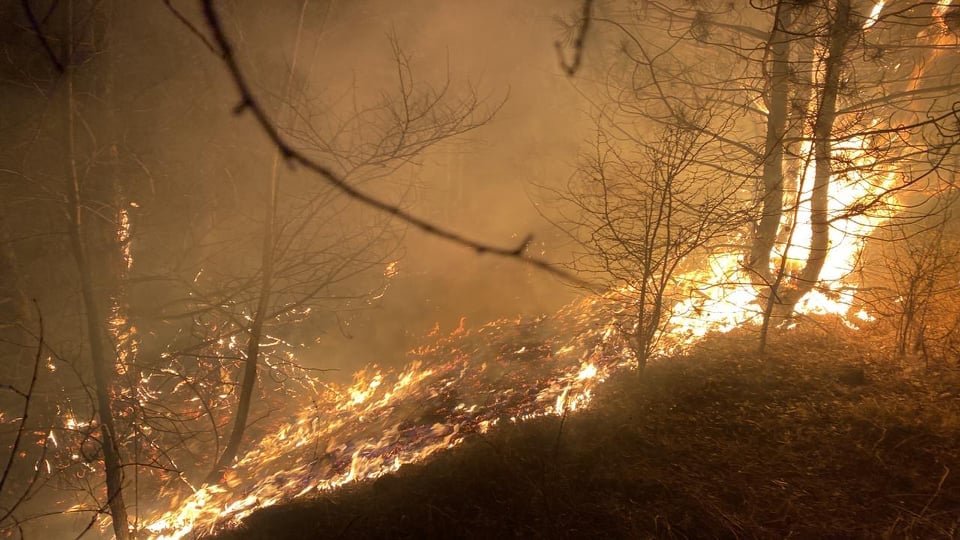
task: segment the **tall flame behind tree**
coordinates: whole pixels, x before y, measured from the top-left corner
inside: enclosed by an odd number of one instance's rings
[[[611,71],[612,108],[599,107],[609,133],[598,145],[602,173],[617,172],[606,194],[640,196],[640,209],[654,227],[640,228],[630,252],[650,266],[639,287],[627,285],[603,297],[591,297],[541,321],[491,324],[473,333],[464,331],[414,355],[423,361],[396,375],[370,370],[348,388],[328,387],[316,393],[317,381],[304,377],[306,393],[284,405],[297,409],[295,422],[281,426],[223,473],[221,484],[196,487],[184,481],[193,470],[177,463],[217,460],[201,443],[216,447],[234,405],[233,375],[246,350],[243,341],[256,300],[257,271],[221,281],[232,264],[208,265],[210,258],[185,258],[182,313],[167,314],[164,324],[187,313],[191,344],[166,349],[151,368],[122,379],[115,395],[137,405],[142,416],[124,416],[124,422],[144,424],[137,437],[121,440],[137,469],[165,471],[142,479],[142,493],[154,487],[179,507],[149,523],[151,532],[176,536],[212,528],[220,517],[237,520],[255,509],[357,479],[374,477],[458,443],[470,432],[541,414],[562,414],[586,405],[596,382],[635,359],[641,362],[717,331],[760,319],[767,308],[801,286],[802,263],[821,256],[818,285],[795,305],[799,312],[847,313],[854,284],[848,277],[864,239],[895,202],[909,208],[911,198],[931,196],[946,170],[943,159],[957,139],[952,75],[931,68],[957,40],[949,23],[950,4],[874,9],[852,2],[779,2],[757,12],[710,11],[708,3],[660,14],[653,3],[640,23],[659,27],[644,33],[611,19],[596,21],[627,36],[624,63],[634,79]],[[370,170],[392,157],[402,162],[434,141],[477,126],[476,103],[467,100],[419,118],[446,118],[437,131],[412,129],[425,137],[414,141],[387,129],[388,154],[340,160]],[[726,216],[733,221],[748,198],[772,202],[753,218],[761,229],[768,214],[777,216],[765,266],[771,274],[759,280],[750,246],[726,229],[690,229],[699,216]],[[315,261],[308,255],[277,264],[284,297],[262,320],[304,316],[335,278],[306,282],[296,278]],[[98,456],[84,448],[104,434],[97,424],[66,413],[59,429],[46,432],[51,442],[64,438],[58,457],[90,478],[104,478]],[[642,117],[662,138],[643,141],[646,147],[625,150],[624,122]],[[401,108],[445,103],[443,93],[414,101],[408,63],[400,62]],[[94,481],[89,500],[69,510],[102,515],[104,503],[119,504]],[[290,372],[276,365],[293,359],[268,346],[282,341],[265,335],[269,342],[257,344],[272,376]],[[824,107],[823,86],[835,77],[835,111],[828,131],[819,116]],[[292,206],[297,218],[315,217],[334,189],[305,206]],[[940,25],[917,37],[915,27],[898,22],[922,14]],[[901,70],[898,63],[917,42],[931,66],[916,62]],[[513,328],[534,329],[544,338],[515,347]],[[523,248],[499,250],[464,240],[475,251],[523,258]],[[274,241],[285,254],[296,250],[302,237],[291,235]],[[305,130],[280,134],[301,144],[316,134]],[[771,126],[766,120],[785,105],[787,122]],[[813,213],[817,213],[819,249],[809,237]],[[703,178],[728,179],[708,186],[716,191],[696,189]],[[122,510],[113,509],[114,526],[125,530]],[[609,220],[607,238],[615,238],[618,220]],[[280,229],[295,230],[306,221],[290,220]],[[777,53],[766,42],[788,41]],[[647,248],[666,245],[662,258]],[[334,178],[359,180],[349,170]],[[760,180],[765,188],[739,190]],[[654,221],[662,209],[671,222]],[[849,24],[837,26],[846,7]],[[325,162],[323,150],[315,150],[316,162]],[[701,251],[711,251],[700,269]],[[430,232],[430,223],[413,222]]]
[[[840,79],[845,50],[853,32],[850,0],[838,0],[832,10],[825,10],[826,34],[822,39],[824,43],[813,50],[823,50],[813,61],[815,88],[815,98],[811,132],[813,160],[804,164],[803,168],[812,167],[813,181],[809,193],[810,239],[807,257],[790,290],[781,290],[786,269],[786,262],[790,257],[789,247],[793,239],[793,231],[788,234],[787,247],[783,250],[782,262],[770,290],[764,315],[764,330],[768,328],[775,304],[782,307],[782,315],[789,316],[801,298],[813,289],[818,281],[825,262],[829,245],[829,189],[835,170],[833,155],[836,144],[835,124],[837,119],[837,102],[840,91]],[[800,179],[798,193],[805,194],[806,174]],[[764,346],[767,334],[765,330],[761,335],[761,351]],[[794,206],[799,210],[801,200]],[[794,228],[799,224],[794,219]]]
[[[892,174],[893,165],[923,155],[939,166],[937,158],[953,141],[928,139],[893,152],[893,138],[906,141],[923,127],[949,125],[954,111],[947,109],[919,123],[883,125],[883,107],[894,108],[899,95],[874,97],[867,112],[844,84],[851,57],[845,52],[853,36],[888,24],[881,9],[873,9],[862,27],[851,3],[843,0],[822,6],[785,2],[777,5],[798,13],[772,18],[785,34],[788,24],[806,24],[809,32],[796,60],[786,47],[778,61],[805,65],[808,83],[780,90],[789,102],[793,125],[750,123],[750,115],[769,116],[762,76],[753,75],[757,88],[744,93],[745,78],[721,79],[710,76],[731,73],[728,65],[714,63],[706,85],[673,56],[683,48],[674,41],[654,52],[629,32],[630,59],[652,77],[630,80],[631,87],[607,86],[617,98],[611,108],[597,108],[615,132],[600,138],[588,177],[596,190],[577,192],[599,202],[605,218],[592,232],[607,230],[607,240],[622,241],[624,220],[608,210],[630,210],[619,198],[633,189],[640,223],[635,243],[620,248],[641,255],[661,238],[677,238],[654,219],[672,207],[697,216],[696,197],[676,199],[674,189],[689,178],[671,171],[670,158],[647,168],[626,157],[617,145],[629,139],[611,113],[644,115],[644,120],[663,127],[664,141],[679,142],[685,136],[716,145],[672,171],[709,170],[735,177],[732,192],[766,165],[782,177],[765,185],[782,196],[767,265],[776,286],[755,276],[742,261],[743,246],[713,250],[703,270],[679,256],[661,270],[647,272],[653,283],[653,298],[686,297],[671,308],[651,347],[640,347],[645,338],[636,314],[646,309],[633,303],[639,289],[629,284],[602,297],[589,298],[549,318],[554,345],[533,348],[534,355],[554,371],[532,388],[515,378],[488,394],[502,397],[477,403],[473,381],[492,369],[488,357],[498,340],[465,347],[462,332],[422,352],[431,361],[412,365],[400,375],[360,374],[353,388],[336,391],[331,407],[344,417],[318,428],[307,414],[242,460],[230,488],[209,486],[152,523],[149,530],[175,538],[247,516],[254,509],[358,479],[375,477],[464,440],[461,434],[537,414],[564,413],[572,395],[580,407],[593,391],[578,381],[599,380],[637,357],[659,354],[695,341],[708,332],[729,330],[747,321],[760,320],[773,304],[801,312],[847,314],[855,285],[850,277],[865,239],[918,179]],[[766,51],[766,47],[746,47],[712,40],[711,32],[727,28],[699,10],[685,21],[692,31],[674,33],[736,53],[744,73],[765,64],[741,51]],[[713,103],[727,122],[692,122],[686,111],[701,110],[704,103]],[[657,141],[647,141],[647,157],[668,157],[691,146],[657,147]],[[327,442],[324,457],[303,452],[315,435]],[[412,411],[402,405],[414,396],[440,404]],[[714,94],[676,92],[685,87],[720,89]],[[762,44],[766,33],[735,26]],[[743,200],[731,194],[717,199],[737,208]],[[293,467],[275,467],[303,455],[313,455]],[[676,10],[666,21],[683,22],[683,10]],[[638,83],[654,88],[646,97],[632,83]],[[769,151],[782,156],[784,163],[770,164]],[[626,33],[628,28],[614,21],[598,19]],[[513,400],[517,393],[528,396],[522,408]],[[501,332],[510,325],[501,323],[483,327]],[[513,356],[529,354],[525,345],[512,352]],[[503,374],[494,369],[490,374],[498,384]],[[600,329],[590,327],[593,320],[606,321]],[[947,140],[956,133],[945,129],[941,133]],[[795,102],[807,94],[817,99]],[[757,199],[770,199],[762,189]]]
[[[566,191],[552,191],[559,201],[561,217],[558,222],[578,243],[581,249],[573,263],[573,268],[599,282],[604,282],[623,298],[624,304],[633,306],[634,317],[623,331],[632,338],[639,373],[659,348],[658,343],[675,309],[696,285],[688,283],[678,287],[680,280],[691,281],[691,273],[710,251],[733,243],[750,216],[742,182],[728,173],[704,166],[706,162],[723,159],[721,155],[707,155],[715,150],[713,144],[731,122],[704,110],[683,112],[686,124],[661,128],[649,137],[618,122],[612,111],[598,118],[597,139],[589,155],[584,156],[580,169],[567,184]],[[700,126],[713,125],[717,131],[710,132]]]
[[[604,71],[595,104],[598,116],[612,127],[619,141],[636,145],[630,133],[687,126],[701,131],[706,144],[692,163],[725,179],[729,188],[752,187],[756,210],[749,243],[738,267],[724,270],[730,280],[752,284],[755,308],[761,322],[760,349],[765,345],[769,327],[791,316],[801,303],[818,297],[828,302],[850,292],[852,263],[839,273],[827,261],[831,250],[859,249],[872,228],[888,218],[910,218],[903,207],[943,189],[932,180],[947,169],[943,159],[957,139],[956,112],[950,97],[958,82],[950,75],[923,70],[926,60],[939,54],[947,31],[955,44],[957,36],[942,25],[936,29],[946,5],[900,2],[895,7],[842,0],[815,2],[774,1],[745,11],[724,2],[702,2],[683,7],[650,4],[635,12],[633,7],[613,8],[607,17],[595,17],[596,28],[620,44],[609,60],[617,68]],[[692,122],[690,112],[707,110],[717,122]],[[912,20],[928,20],[929,28],[918,33]],[[615,281],[628,282],[623,276],[607,270]],[[610,211],[607,206],[599,205],[597,216]],[[621,229],[630,230],[629,220],[620,220]],[[626,234],[616,242],[629,244]],[[924,113],[904,116],[904,110]]]

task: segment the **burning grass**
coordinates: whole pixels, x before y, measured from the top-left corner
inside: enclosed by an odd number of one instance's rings
[[[219,534],[219,540],[272,538],[581,537],[911,537],[918,538],[957,537],[960,525],[960,370],[945,367],[917,370],[872,356],[859,339],[844,337],[842,324],[830,322],[805,325],[777,337],[766,360],[757,357],[744,330],[708,338],[685,356],[651,365],[639,380],[634,372],[616,373],[598,391],[591,409],[562,417],[548,416],[469,435],[463,444],[422,464],[405,465],[395,474],[350,485],[314,498],[263,509],[248,517],[238,529]]]
[[[183,500],[174,500],[170,511],[150,521],[146,529],[156,538],[171,540],[202,535],[236,523],[255,510],[391,473],[406,464],[420,462],[432,454],[455,447],[473,435],[486,433],[493,427],[581,409],[590,401],[594,386],[625,365],[629,356],[617,327],[617,303],[597,296],[573,304],[549,317],[494,321],[472,331],[462,327],[429,345],[410,352],[413,360],[402,372],[383,372],[374,366],[355,374],[354,384],[348,388],[329,385],[312,404],[299,404],[297,415],[273,434],[264,437],[227,472],[218,484],[206,485]],[[596,317],[609,322],[605,325],[595,324]]]

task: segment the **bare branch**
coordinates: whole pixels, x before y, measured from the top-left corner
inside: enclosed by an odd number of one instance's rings
[[[202,33],[187,17],[172,4],[172,0],[163,0],[164,4],[175,17],[193,34],[201,41],[208,50],[218,56],[221,56],[221,54],[207,36]]]
[[[34,360],[34,367],[28,387],[26,391],[13,390],[24,398],[23,409],[16,435],[0,480],[0,493],[5,493],[4,489],[12,471],[15,459],[19,452],[21,442],[26,430],[31,402],[38,377],[44,343],[44,328],[42,315],[35,299],[34,304],[37,311],[39,331],[37,339],[37,347]],[[19,501],[6,510],[0,518],[0,523],[4,522],[16,509],[22,501],[22,496]]]
[[[58,73],[64,73],[64,65],[60,58],[58,58],[42,31],[40,23],[37,19],[30,6],[29,0],[21,0],[21,4],[31,26],[34,31],[41,46],[47,55],[50,61],[56,69]]]
[[[290,145],[281,134],[254,94],[235,56],[232,45],[226,35],[212,0],[203,0],[205,19],[221,52],[221,56],[241,97],[241,101],[233,110],[237,114],[249,111],[285,160],[289,163],[296,163],[319,175],[325,181],[349,197],[367,206],[391,215],[417,228],[426,233],[474,250],[478,255],[487,253],[517,260],[535,267],[560,278],[591,289],[596,286],[553,265],[547,261],[527,254],[526,249],[533,238],[529,235],[516,247],[502,247],[472,239],[416,216],[398,206],[388,203],[355,188],[327,166],[311,159]]]

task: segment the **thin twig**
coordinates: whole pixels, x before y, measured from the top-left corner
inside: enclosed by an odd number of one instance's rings
[[[198,38],[205,46],[209,50],[217,56],[221,56],[221,54],[207,36],[202,33],[186,16],[173,5],[171,0],[163,0],[164,4],[169,10],[180,22],[186,26],[188,30]]]
[[[43,49],[47,55],[50,61],[56,69],[58,73],[63,73],[65,69],[62,61],[57,56],[42,31],[40,22],[37,19],[30,6],[29,0],[22,0],[21,4],[29,22]]]
[[[38,377],[44,343],[44,330],[42,314],[35,298],[33,302],[37,312],[39,329],[37,348],[35,355],[33,371],[30,382],[26,391],[22,392],[17,391],[24,399],[23,411],[14,441],[0,481],[0,493],[5,493],[4,488],[12,470],[15,459],[19,452],[20,445],[27,426],[31,401]],[[0,522],[4,521],[15,511],[22,499],[5,511],[4,515],[0,517]]]
[[[940,493],[943,485],[950,473],[950,469],[945,464],[943,473],[939,480],[937,487],[935,491],[931,496],[917,517],[918,519],[923,517],[923,516]]]
[[[556,437],[554,442],[553,453],[552,457],[555,465],[559,454],[560,447],[563,430],[566,418],[567,418],[568,409],[565,406],[563,413],[560,419]]]

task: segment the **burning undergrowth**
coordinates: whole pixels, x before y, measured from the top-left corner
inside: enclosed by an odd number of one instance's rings
[[[572,304],[554,315],[533,319],[500,320],[471,331],[463,327],[427,346],[411,351],[412,363],[400,373],[385,372],[373,367],[357,373],[350,388],[326,386],[312,404],[304,404],[296,417],[274,434],[264,438],[226,473],[219,484],[204,486],[185,501],[173,501],[176,509],[151,522],[147,530],[161,538],[180,538],[190,534],[204,534],[238,522],[254,510],[337,487],[356,480],[375,478],[458,444],[474,433],[485,433],[493,426],[576,410],[590,400],[595,385],[630,362],[631,354],[621,333],[621,305],[604,297],[594,297]]]
[[[892,364],[836,319],[819,317],[802,321],[794,331],[778,333],[766,358],[757,357],[753,332],[747,329],[710,337],[684,355],[650,365],[641,379],[628,370],[612,375],[588,411],[564,417],[546,416],[475,436],[456,449],[383,478],[256,512],[239,528],[217,536],[223,540],[278,538],[770,538],[877,537],[914,538],[955,537],[959,527],[960,489],[953,464],[960,458],[960,401],[956,390],[960,374],[954,367],[938,366],[936,376]]]
[[[533,319],[501,320],[470,330],[461,325],[455,332],[411,352],[411,364],[398,373],[372,367],[358,373],[352,386],[319,385],[316,398],[284,409],[298,411],[289,422],[261,440],[228,471],[218,484],[203,486],[186,500],[173,500],[168,513],[149,521],[146,530],[162,539],[209,534],[235,525],[256,510],[327,491],[358,480],[378,478],[458,445],[474,434],[486,434],[491,428],[547,416],[561,416],[584,407],[591,399],[596,385],[636,360],[631,348],[637,315],[630,308],[634,292],[623,288],[579,300],[551,315]],[[656,356],[670,356],[699,343],[712,332],[729,332],[757,321],[762,310],[756,289],[743,268],[737,251],[712,255],[703,270],[693,270],[678,277],[678,294],[687,300],[672,304],[656,345]],[[834,288],[855,290],[843,281],[863,244],[861,236],[844,235],[831,250],[825,266],[838,272],[820,286],[828,294],[810,295],[796,307],[800,313],[830,313],[845,321],[853,293],[833,294]],[[863,226],[867,232],[876,224],[876,219]]]

